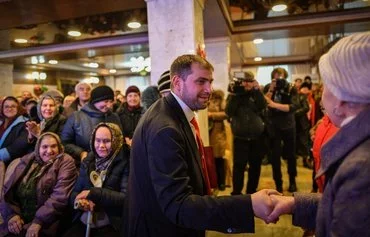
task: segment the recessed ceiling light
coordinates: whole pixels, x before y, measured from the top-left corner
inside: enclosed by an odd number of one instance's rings
[[[99,66],[99,64],[94,62],[89,62],[91,63],[84,63],[83,65],[86,67],[94,68],[98,68]]]
[[[254,45],[255,44],[259,44],[263,43],[264,40],[261,38],[257,38],[253,40]]]
[[[81,32],[74,30],[70,30],[72,31],[68,31],[68,35],[73,37],[77,37],[81,36]]]
[[[110,68],[109,73],[113,74],[117,72],[117,70],[115,69],[111,69]]]
[[[287,5],[285,4],[278,4],[272,7],[272,9],[273,11],[278,12],[283,11],[287,9]]]
[[[28,40],[20,38],[18,38],[13,41],[17,43],[23,44],[28,42]]]
[[[134,21],[130,22],[126,25],[129,27],[133,29],[136,29],[141,27],[141,23]]]
[[[58,64],[58,61],[56,60],[49,60],[48,63],[51,64]]]
[[[36,56],[32,56],[31,59],[31,63],[34,64],[38,64],[38,60]]]
[[[256,57],[255,56],[254,61],[259,62],[257,61],[262,61],[262,57]]]

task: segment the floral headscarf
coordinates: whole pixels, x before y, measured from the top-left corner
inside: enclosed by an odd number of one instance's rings
[[[120,151],[123,145],[123,135],[121,130],[118,125],[111,123],[99,123],[95,128],[92,134],[90,142],[90,147],[94,154],[96,158],[96,169],[99,173],[102,170],[106,170],[110,164]],[[96,131],[101,127],[105,127],[108,128],[112,136],[111,147],[111,151],[109,155],[107,157],[103,158],[99,157],[95,149],[94,143],[96,135]]]

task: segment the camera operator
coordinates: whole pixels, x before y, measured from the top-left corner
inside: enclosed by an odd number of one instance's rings
[[[288,163],[289,185],[288,192],[295,192],[297,189],[295,178],[297,174],[295,153],[296,145],[296,135],[295,112],[299,107],[299,103],[297,101],[297,90],[288,83],[286,79],[288,75],[287,71],[282,68],[275,68],[271,74],[271,83],[267,85],[264,90],[265,96],[268,106],[268,125],[267,129],[270,137],[271,153],[270,159],[273,170],[273,178],[275,182],[276,188],[278,191],[282,192],[283,183],[281,169],[281,158],[282,152],[285,159],[286,158]],[[283,141],[283,149],[281,144]]]
[[[263,153],[263,133],[265,129],[265,125],[262,118],[264,112],[266,108],[266,102],[264,96],[260,90],[258,83],[251,72],[246,72],[244,78],[239,78],[235,80],[229,85],[229,96],[227,100],[226,111],[230,121],[232,130],[234,137],[233,143],[234,153],[233,178],[233,188],[232,195],[240,195],[244,185],[244,174],[247,163],[249,164],[248,173],[248,179],[246,193],[249,194],[256,192],[258,185],[261,169],[261,165]]]

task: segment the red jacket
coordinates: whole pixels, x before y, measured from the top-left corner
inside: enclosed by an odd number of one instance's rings
[[[339,128],[336,127],[331,121],[327,115],[324,115],[320,124],[319,124],[315,133],[315,136],[313,144],[313,154],[315,165],[314,169],[315,167],[316,174],[320,167],[321,159],[320,152],[323,145],[337,132]],[[324,192],[323,191],[325,179],[324,175],[316,178],[316,182],[318,186],[319,190],[320,193]]]

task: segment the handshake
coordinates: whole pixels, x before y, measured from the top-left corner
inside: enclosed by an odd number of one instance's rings
[[[288,214],[292,214],[293,209],[295,202],[293,197],[288,196],[284,196],[276,190],[270,189],[263,189],[251,195],[253,211],[255,216],[259,218],[264,220],[266,224],[272,223],[276,223],[281,215]]]

